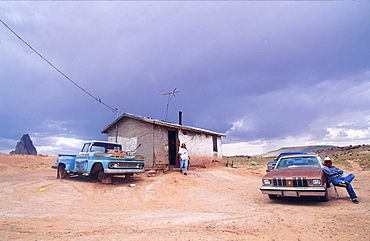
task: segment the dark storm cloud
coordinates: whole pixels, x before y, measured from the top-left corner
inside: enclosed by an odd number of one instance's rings
[[[353,2],[111,2],[3,2],[0,6],[2,20],[52,63],[87,91],[111,107],[118,107],[121,111],[165,120],[167,97],[161,93],[172,91],[176,86],[180,92],[170,103],[168,119],[176,123],[178,110],[184,111],[184,124],[229,134],[224,141],[226,150],[233,143],[248,143],[260,147],[249,152],[255,152],[281,145],[295,143],[324,143],[331,144],[363,140],[370,137],[368,105],[369,99],[369,3]],[[4,140],[15,140],[27,133],[39,140],[44,150],[51,153],[50,145],[61,149],[68,138],[73,138],[75,144],[81,139],[106,139],[99,131],[115,118],[116,114],[77,88],[47,64],[4,27],[0,26],[1,85],[5,87],[0,90],[2,101],[0,105],[2,129],[0,135]],[[52,144],[46,144],[48,137],[58,138]],[[242,148],[232,153],[246,153]],[[4,144],[2,150],[14,148]]]

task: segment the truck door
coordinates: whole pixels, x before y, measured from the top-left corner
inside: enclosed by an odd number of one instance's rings
[[[81,173],[87,173],[88,171],[88,166],[89,152],[90,144],[92,143],[85,143],[80,153],[77,154],[76,159],[76,172]]]

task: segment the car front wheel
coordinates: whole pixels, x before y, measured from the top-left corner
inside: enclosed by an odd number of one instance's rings
[[[273,200],[274,199],[278,199],[277,195],[268,194],[269,198]]]
[[[324,196],[320,196],[320,200],[325,202],[329,200],[328,190],[326,188],[325,193],[325,195]]]

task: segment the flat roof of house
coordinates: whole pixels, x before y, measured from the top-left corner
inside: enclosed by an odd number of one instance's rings
[[[199,128],[192,127],[183,125],[181,125],[169,122],[155,119],[147,117],[144,117],[128,113],[124,113],[107,126],[102,130],[101,129],[101,133],[107,133],[108,129],[113,126],[122,119],[125,118],[130,118],[135,119],[156,125],[158,125],[166,127],[175,128],[181,130],[186,130],[196,132],[203,133],[216,136],[226,137],[226,135],[224,134],[211,131]]]

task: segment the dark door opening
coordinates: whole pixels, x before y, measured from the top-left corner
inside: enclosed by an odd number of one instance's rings
[[[170,165],[178,165],[177,160],[177,138],[178,134],[177,130],[168,130],[168,137],[169,155],[169,161]]]

